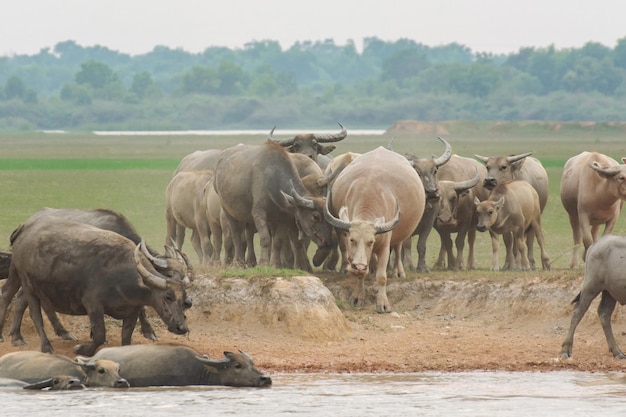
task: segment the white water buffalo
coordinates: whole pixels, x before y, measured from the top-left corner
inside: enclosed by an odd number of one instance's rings
[[[520,180],[524,180],[530,183],[538,194],[541,213],[543,211],[547,203],[549,192],[549,185],[547,172],[539,160],[531,156],[532,152],[509,156],[503,156],[487,157],[479,155],[474,156],[483,162],[487,170],[487,175],[483,183],[484,188],[491,190],[499,183],[515,179]],[[527,245],[529,261],[534,268],[535,262],[533,249],[534,235],[534,231],[531,230],[527,235]]]
[[[391,248],[395,251],[395,263],[392,274],[396,276],[405,276],[401,260],[401,250],[403,241],[411,235],[422,218],[425,202],[424,188],[418,175],[406,158],[392,151],[379,147],[358,157],[339,174],[332,185],[324,212],[325,216],[329,223],[339,230],[345,266],[349,273],[357,277],[357,284],[350,299],[351,304],[362,305],[365,297],[364,277],[368,274],[371,258],[376,257],[376,279],[378,290],[376,300],[376,308],[379,313],[391,311],[386,291],[387,273],[386,271]]]
[[[583,152],[567,160],[562,175],[560,189],[561,202],[568,214],[573,234],[574,245],[569,266],[576,269],[579,265],[579,250],[582,242],[584,249],[582,258],[584,261],[586,251],[597,238],[600,226],[604,224],[604,234],[610,234],[618,219],[623,202],[626,198],[626,166],[607,156],[596,152]],[[626,163],[626,158],[622,158],[622,162]]]
[[[521,180],[514,180],[498,184],[492,191],[488,199],[481,202],[476,196],[474,200],[478,217],[477,230],[482,232],[489,230],[492,241],[492,270],[499,271],[499,244],[498,235],[502,235],[506,246],[506,260],[505,269],[514,269],[517,265],[512,245],[515,244],[517,249],[517,255],[520,259],[519,266],[522,270],[530,270],[531,266],[528,257],[526,243],[526,233],[532,228],[539,244],[541,252],[542,266],[544,270],[550,270],[550,262],[544,246],[544,240],[541,225],[541,215],[538,196],[535,190],[528,182]]]
[[[299,134],[290,138],[278,139],[273,138],[274,128],[270,133],[268,139],[286,148],[291,153],[297,153],[305,155],[320,165],[321,169],[325,169],[331,159],[319,158],[318,155],[326,155],[333,151],[336,147],[335,145],[326,145],[326,143],[338,142],[347,137],[347,131],[341,123],[338,123],[341,129],[338,133],[328,134]]]
[[[89,316],[93,338],[91,344],[76,345],[75,353],[90,356],[106,340],[104,314],[123,320],[122,331],[122,344],[129,344],[140,310],[144,306],[152,306],[167,325],[170,332],[184,335],[188,330],[183,311],[187,298],[185,288],[188,279],[186,270],[177,271],[178,275],[186,276],[183,280],[168,278],[157,271],[151,259],[141,249],[130,240],[116,233],[85,224],[51,216],[42,216],[18,226],[11,236],[13,255],[8,282],[19,280],[27,299],[31,318],[39,335],[43,352],[53,352],[52,347],[44,329],[41,311],[42,304],[64,314]]]
[[[207,170],[203,171],[183,171],[176,174],[169,183],[166,189],[166,243],[175,242],[178,248],[182,249],[186,229],[192,229],[191,242],[201,264],[206,266],[212,257],[214,248],[211,242],[211,230],[209,224],[207,202],[205,194],[205,186],[214,176],[213,171]]]
[[[573,341],[576,328],[584,316],[593,300],[601,293],[602,295],[597,312],[605,335],[609,350],[616,358],[626,359],[626,355],[618,347],[613,334],[611,323],[611,318],[618,301],[621,305],[626,304],[626,277],[623,272],[626,268],[626,236],[604,235],[589,247],[587,253],[584,278],[581,290],[573,301],[574,305],[570,327],[568,332],[563,342],[560,354],[562,358],[570,358],[572,354]]]
[[[437,137],[445,146],[444,152],[439,156],[433,156],[429,158],[415,156],[414,154],[404,154],[420,177],[424,188],[426,200],[424,212],[421,220],[413,234],[418,236],[417,246],[418,260],[417,271],[422,272],[430,271],[426,264],[426,243],[432,229],[440,207],[439,201],[440,197],[438,180],[436,175],[439,168],[445,165],[449,160],[451,156],[451,145],[444,139]],[[409,266],[411,270],[415,270],[412,259],[411,252],[411,244],[412,238],[410,237],[403,243],[403,258]]]
[[[234,353],[230,352],[224,352],[225,357],[221,359],[212,359],[195,351],[188,347],[180,345],[156,345],[152,344],[105,348],[101,349],[90,360],[106,359],[119,363],[122,374],[129,382],[132,387],[161,386],[214,385],[222,385],[238,387],[269,387],[272,383],[271,377],[264,375],[256,369],[250,356],[243,352]]]
[[[119,364],[110,360],[86,360],[79,358],[72,360],[65,356],[34,351],[18,351],[5,354],[0,359],[0,377],[16,379],[32,384],[39,383],[57,375],[63,375],[77,378],[83,384],[90,387],[96,387],[100,386],[118,388],[128,388],[129,384],[127,380],[121,377],[119,373]]]
[[[137,245],[143,240],[128,219],[120,213],[112,210],[104,209],[85,210],[68,208],[52,208],[46,207],[33,214],[28,221],[32,221],[43,216],[51,216],[92,225],[101,229],[113,231],[129,239]],[[10,333],[13,346],[21,346],[26,344],[21,333],[21,321],[28,304],[20,288],[21,284],[19,280],[6,283],[2,289],[2,297],[0,301],[0,341],[3,341],[2,331],[9,303],[14,299],[14,306],[13,319]],[[167,244],[165,248],[165,256],[160,255],[148,247],[144,246],[146,256],[150,257],[157,271],[170,278],[182,280],[187,276],[180,271],[188,271],[191,276],[192,271],[185,255],[177,249]],[[44,305],[43,308],[49,318],[55,332],[65,340],[77,340],[74,336],[65,328],[58,318],[55,312]],[[141,308],[139,314],[142,334],[149,340],[158,340],[146,316],[145,308]],[[0,253],[0,280],[8,277],[11,253]],[[190,306],[191,301],[187,299],[186,306]]]
[[[331,226],[323,219],[324,199],[311,195],[304,185],[291,158],[283,147],[269,141],[261,145],[238,145],[223,151],[215,172],[214,187],[220,199],[224,214],[234,242],[236,262],[243,263],[246,245],[241,238],[247,229],[254,228],[259,233],[261,250],[259,264],[265,266],[280,267],[282,246],[288,244],[291,231],[295,227],[319,246],[328,245],[332,240]]]

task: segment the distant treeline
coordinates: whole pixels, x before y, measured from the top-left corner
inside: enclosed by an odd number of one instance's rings
[[[404,39],[388,43],[375,37],[365,39],[362,52],[352,42],[337,46],[333,41],[297,43],[284,51],[276,41],[252,42],[239,49],[212,47],[199,54],[157,45],[150,53],[130,56],[101,46],[83,47],[72,41],[61,42],[36,54],[0,57],[0,129],[114,129],[118,130],[260,128],[308,128],[335,127],[338,120],[348,127],[386,127],[398,119],[433,120],[584,120],[607,121],[625,120],[626,111],[626,37],[619,40],[613,49],[592,41],[579,48],[564,49],[527,47],[510,54],[475,53],[458,43],[432,47]]]

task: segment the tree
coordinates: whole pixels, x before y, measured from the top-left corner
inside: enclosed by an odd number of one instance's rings
[[[76,83],[89,85],[95,89],[100,89],[105,87],[108,85],[118,81],[118,77],[109,66],[101,62],[90,60],[81,64],[81,70],[76,74],[75,79]]]
[[[183,94],[205,93],[214,93],[218,91],[220,81],[215,70],[213,68],[204,66],[193,66],[191,69],[183,74],[181,87]]]
[[[146,71],[134,74],[130,91],[134,93],[139,99],[152,98],[160,96],[161,92],[158,86],[153,80],[150,73]]]
[[[61,91],[60,95],[62,100],[73,103],[79,105],[87,105],[91,104],[93,99],[93,95],[91,87],[87,85],[71,82],[64,85]]]
[[[218,89],[219,93],[226,95],[234,95],[239,93],[243,90],[247,83],[247,77],[243,70],[238,65],[231,61],[222,61],[219,66],[217,72],[217,76],[219,79],[219,85]]]
[[[419,74],[430,66],[428,59],[425,53],[415,48],[409,48],[396,51],[383,61],[382,68],[382,80],[395,80],[401,87],[406,80],[419,75]]]
[[[7,81],[4,88],[4,95],[7,100],[18,98],[24,98],[26,92],[26,88],[21,78],[15,76],[11,76]]]

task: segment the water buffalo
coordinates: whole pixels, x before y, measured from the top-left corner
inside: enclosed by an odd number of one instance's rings
[[[474,249],[477,219],[476,208],[474,204],[474,197],[478,197],[481,201],[488,199],[489,191],[482,185],[487,173],[485,166],[474,159],[452,155],[449,161],[437,171],[437,176],[440,186],[440,208],[434,226],[440,236],[440,249],[435,268],[440,269],[445,268],[445,259],[447,254],[448,268],[458,270],[464,267],[463,253],[465,236],[467,237],[468,245],[467,268],[472,270],[476,265]],[[455,245],[458,253],[454,254],[451,233],[456,233]],[[479,184],[469,187],[477,174],[479,178]]]
[[[413,154],[404,154],[412,165],[420,177],[425,191],[426,200],[424,212],[421,220],[413,234],[418,236],[417,246],[418,260],[417,271],[422,272],[430,271],[426,264],[426,243],[432,229],[440,207],[440,196],[437,176],[436,176],[438,169],[448,162],[451,156],[451,145],[444,139],[437,137],[445,146],[444,152],[439,156],[433,156],[430,158],[418,157]],[[411,252],[411,236],[403,245],[403,260],[405,260],[411,270],[415,270],[412,259]]]
[[[264,375],[256,369],[250,356],[243,352],[234,353],[224,352],[225,357],[221,359],[212,359],[198,353],[189,347],[181,345],[138,345],[104,348],[97,352],[90,360],[106,359],[119,363],[122,374],[129,382],[132,387],[161,386],[212,385],[222,385],[238,387],[266,387],[272,384],[271,378]]]
[[[601,293],[603,293],[597,311],[607,342],[609,350],[616,358],[626,359],[626,355],[618,347],[613,334],[611,323],[611,318],[617,302],[623,305],[626,301],[626,278],[623,273],[626,268],[626,237],[608,234],[603,236],[590,246],[587,252],[584,278],[581,290],[573,301],[574,305],[570,327],[568,332],[563,342],[560,354],[562,358],[570,358],[572,354],[573,341],[576,328],[584,316],[593,300]]]
[[[211,232],[208,217],[207,200],[205,194],[205,186],[214,175],[213,171],[205,170],[203,171],[184,171],[176,174],[169,183],[166,189],[166,211],[165,215],[167,228],[166,243],[174,241],[179,249],[182,249],[185,235],[185,229],[192,229],[191,242],[201,264],[207,265],[213,254],[213,246],[211,242]]]
[[[358,157],[339,174],[332,185],[324,212],[326,218],[330,224],[338,229],[344,255],[344,263],[349,273],[357,277],[357,284],[350,299],[351,304],[362,305],[365,297],[364,277],[368,274],[371,258],[376,257],[376,278],[378,290],[376,301],[376,308],[379,313],[390,312],[391,308],[386,294],[387,266],[391,248],[396,254],[392,274],[396,276],[405,276],[401,260],[402,242],[412,234],[422,218],[425,202],[424,188],[418,175],[406,158],[381,146]]]
[[[105,340],[104,314],[123,320],[122,331],[122,344],[130,344],[133,331],[142,306],[152,306],[167,325],[170,332],[183,335],[188,332],[182,305],[188,301],[185,292],[186,280],[169,279],[156,270],[152,260],[140,246],[119,234],[82,223],[50,216],[40,216],[19,226],[11,235],[13,257],[8,278],[8,282],[19,280],[27,299],[31,318],[39,335],[43,352],[53,352],[52,347],[43,327],[41,312],[42,304],[64,314],[89,316],[93,338],[92,344],[76,345],[75,352],[90,357]],[[185,276],[188,271],[180,270],[177,274]]]
[[[259,265],[276,267],[280,266],[282,246],[288,243],[288,238],[295,225],[300,232],[308,236],[319,246],[325,246],[332,240],[331,227],[323,218],[324,199],[310,194],[304,185],[293,162],[284,148],[272,142],[267,142],[261,145],[238,145],[223,151],[215,172],[214,187],[220,198],[225,218],[231,233],[235,248],[235,261],[243,264],[246,245],[242,239],[245,231],[254,228],[260,235],[261,255],[259,261]]]
[[[338,123],[341,129],[338,133],[330,134],[300,134],[289,138],[279,139],[273,139],[274,128],[270,133],[268,139],[284,147],[290,152],[303,154],[319,164],[324,170],[330,161],[330,159],[318,158],[318,155],[326,155],[333,151],[336,147],[335,145],[323,145],[327,143],[342,141],[347,135],[347,131],[341,123]]]
[[[604,224],[604,234],[611,234],[619,216],[623,202],[626,198],[626,166],[607,156],[596,152],[583,152],[567,160],[563,170],[560,188],[561,202],[568,214],[573,234],[574,245],[569,266],[576,269],[579,265],[579,250],[582,242],[584,246],[583,261],[586,252],[590,246],[597,238],[600,225]],[[626,164],[626,158],[622,158],[622,162]]]
[[[84,389],[86,386],[78,378],[66,375],[56,375],[44,380],[31,384],[25,382],[17,379],[0,377],[0,388],[15,388],[17,387],[29,390],[40,390],[47,389],[51,391],[72,390],[77,390]]]
[[[116,211],[105,209],[86,210],[67,208],[50,208],[46,207],[32,215],[28,220],[33,220],[43,216],[51,216],[92,225],[102,229],[115,232],[138,244],[143,241],[134,227],[126,217]],[[25,342],[21,334],[21,320],[27,307],[27,302],[20,289],[20,281],[7,282],[2,289],[2,297],[0,301],[0,341],[3,341],[2,330],[9,304],[15,295],[13,320],[10,332],[13,346],[23,346]],[[160,255],[145,245],[145,254],[152,259],[154,265],[158,272],[170,278],[183,280],[187,275],[180,272],[187,270],[192,274],[191,268],[185,255],[170,245],[165,245],[165,256]],[[55,332],[65,340],[77,340],[74,336],[66,330],[54,312],[43,305],[44,310],[49,318]],[[150,340],[158,340],[146,316],[145,308],[141,308],[139,314],[142,335]],[[8,277],[8,266],[10,265],[11,253],[5,253],[9,256],[0,256],[0,279]],[[5,259],[9,260],[8,264]]]
[[[85,360],[81,358],[74,360],[61,355],[44,353],[35,351],[18,351],[5,354],[0,359],[0,377],[17,379],[32,384],[40,383],[56,375],[63,375],[76,378],[83,384],[90,387],[96,387],[100,386],[118,388],[128,388],[129,384],[127,380],[121,377],[119,373],[120,367],[115,361],[102,359],[93,359]]]
[[[188,171],[193,171],[195,170],[200,171],[209,170],[214,171],[222,151],[218,149],[208,149],[210,150],[196,151],[187,155],[180,162],[175,171],[173,176],[181,172]]]
[[[528,230],[532,228],[539,244],[541,252],[542,266],[544,270],[550,270],[550,264],[548,256],[545,250],[542,230],[538,195],[534,189],[527,181],[519,180],[513,180],[498,184],[492,191],[488,199],[481,202],[476,196],[474,200],[478,217],[477,230],[482,232],[489,230],[492,241],[492,270],[499,271],[499,246],[498,235],[503,235],[507,253],[506,257],[508,268],[513,270],[516,265],[515,255],[513,248],[514,238],[520,260],[519,265],[523,271],[531,269],[527,253],[525,241]]]
[[[509,156],[505,156],[487,157],[479,155],[474,156],[483,162],[488,172],[483,184],[485,188],[491,190],[499,183],[515,179],[528,181],[536,191],[539,197],[540,209],[542,213],[548,201],[549,189],[548,176],[545,169],[539,160],[531,156],[532,152]],[[529,261],[534,268],[535,263],[533,250],[534,234],[532,230],[527,235],[527,247]]]

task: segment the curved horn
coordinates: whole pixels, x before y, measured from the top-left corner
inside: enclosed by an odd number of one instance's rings
[[[455,182],[454,184],[454,188],[456,192],[461,192],[469,189],[477,185],[480,179],[480,172],[476,169],[476,174],[474,178],[463,181]]]
[[[293,205],[297,206],[311,209],[315,209],[315,206],[313,200],[302,197],[295,189],[292,180],[290,180],[290,194],[285,193],[281,189],[281,192],[286,199]]]
[[[507,161],[510,163],[516,162],[529,156],[532,155],[532,152],[528,152],[526,153],[520,154],[507,157]]]
[[[143,238],[142,238],[139,244],[141,248],[141,252],[155,265],[161,268],[167,268],[168,264],[167,260],[159,258],[154,256],[148,251],[147,247]]]
[[[436,137],[445,145],[445,149],[442,155],[438,157],[433,157],[433,161],[437,167],[438,167],[448,162],[451,156],[451,152],[452,152],[451,146],[447,141],[440,137]]]
[[[153,274],[146,269],[143,265],[141,261],[141,253],[140,249],[141,243],[136,246],[134,253],[134,258],[138,272],[142,277],[144,282],[149,285],[161,289],[167,289],[167,281],[164,279]]]
[[[271,130],[267,138],[267,140],[273,140],[273,134],[276,128],[276,126],[274,126]]]
[[[398,200],[396,198],[396,204],[397,208],[396,215],[393,219],[387,222],[380,225],[375,225],[375,230],[376,234],[379,234],[388,232],[395,228],[398,224],[400,220],[400,209]]]
[[[314,137],[317,141],[321,143],[330,142],[335,142],[339,141],[343,139],[347,136],[347,131],[344,126],[340,123],[338,122],[339,125],[341,129],[338,133],[332,134],[315,134]]]
[[[267,140],[271,141],[281,146],[286,147],[292,146],[294,142],[295,138],[295,137],[288,138],[284,139],[274,139],[273,136],[274,131],[276,127],[275,125],[270,132],[269,136],[268,136]]]
[[[48,379],[35,383],[23,386],[23,389],[30,390],[39,390],[52,387],[53,378],[48,378]]]
[[[328,208],[329,202],[332,198],[330,188],[329,188],[326,200],[326,204],[324,206],[324,216],[326,221],[332,226],[340,230],[349,231],[351,224],[350,222],[345,222],[340,219],[333,216],[330,212]]]
[[[221,359],[215,360],[211,359],[207,356],[203,355],[196,355],[195,358],[202,363],[209,366],[216,367],[216,366],[221,367],[230,363],[230,359],[226,357]]]
[[[619,166],[607,167],[603,167],[601,166],[596,162],[595,161],[588,165],[597,172],[606,176],[613,176],[621,172],[621,168]]]
[[[480,160],[484,163],[487,163],[489,161],[489,157],[482,156],[477,154],[475,154],[474,157]]]
[[[396,137],[397,136],[393,136],[389,141],[387,144],[386,148],[391,151],[393,151],[393,149],[392,144]]]

